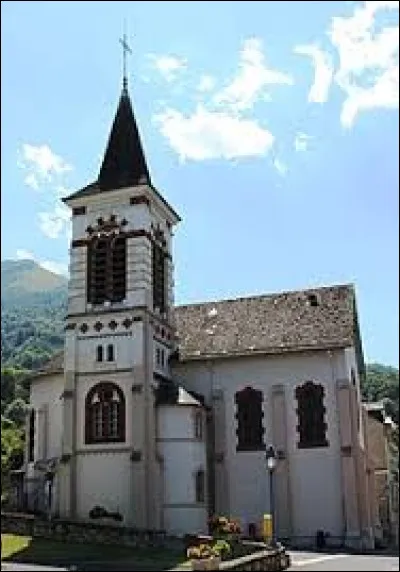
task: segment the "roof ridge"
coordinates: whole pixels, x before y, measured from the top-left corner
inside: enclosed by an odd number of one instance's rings
[[[232,302],[251,300],[257,300],[288,295],[303,294],[317,292],[323,290],[329,290],[345,288],[354,291],[355,287],[354,283],[339,283],[339,284],[310,287],[304,289],[288,290],[284,290],[276,292],[260,294],[256,294],[245,296],[241,296],[234,298],[226,298],[201,302],[196,302],[176,305],[173,309],[178,309],[187,307],[202,306]]]

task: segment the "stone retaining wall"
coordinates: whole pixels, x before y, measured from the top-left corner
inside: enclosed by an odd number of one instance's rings
[[[165,546],[183,548],[183,543],[179,539],[168,537],[164,531],[142,530],[115,525],[95,522],[84,522],[56,519],[49,521],[30,515],[5,513],[1,513],[1,532],[74,543],[84,543],[142,547]]]
[[[283,549],[258,551],[252,554],[248,555],[228,561],[221,562],[219,565],[219,570],[224,570],[257,571],[261,570],[266,571],[281,571],[285,570],[289,567],[290,563],[289,555]]]

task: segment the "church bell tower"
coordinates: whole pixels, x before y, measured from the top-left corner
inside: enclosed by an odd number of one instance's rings
[[[172,229],[181,219],[152,184],[127,85],[125,70],[122,91],[97,180],[64,199],[72,212],[72,234],[65,349],[65,385],[63,395],[63,456],[65,460],[60,491],[61,512],[66,516],[88,519],[96,505],[121,516],[123,524],[146,528],[160,528],[162,524],[162,464],[156,452],[156,417],[154,390],[160,381],[169,382],[168,356],[173,351],[174,331],[171,314],[173,303]],[[128,47],[124,38],[124,58]]]

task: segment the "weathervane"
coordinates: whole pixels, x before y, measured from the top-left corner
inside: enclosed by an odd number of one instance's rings
[[[127,89],[127,68],[126,61],[127,53],[133,54],[132,53],[132,51],[130,47],[127,42],[127,36],[125,31],[124,30],[123,38],[119,40],[122,46],[123,52],[123,85],[124,89]]]

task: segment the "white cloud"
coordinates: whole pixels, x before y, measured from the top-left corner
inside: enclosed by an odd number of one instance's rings
[[[29,173],[24,179],[24,183],[28,186],[35,190],[39,190],[40,187],[37,176],[33,173]]]
[[[186,116],[178,110],[168,109],[154,118],[159,125],[161,132],[169,142],[171,146],[178,154],[181,160],[190,159],[199,161],[209,159],[232,159],[253,156],[258,156],[266,154],[272,146],[274,139],[273,135],[267,130],[261,127],[256,121],[235,116],[223,111],[210,111],[199,105],[193,114]]]
[[[63,181],[63,175],[71,171],[74,168],[61,157],[52,151],[47,144],[36,146],[29,144],[23,144],[18,154],[18,166],[26,171],[27,173],[24,179],[25,184],[35,190],[41,190],[45,186],[46,190],[46,194],[41,195],[46,199],[47,206],[50,210],[39,212],[37,216],[40,230],[48,237],[54,239],[63,234],[69,239],[71,234],[70,212],[66,206],[59,202],[60,198],[71,194],[71,190],[64,186]]]
[[[267,87],[274,85],[293,85],[293,79],[290,75],[266,66],[261,39],[251,38],[244,41],[239,57],[239,67],[231,81],[227,82],[222,89],[215,91],[216,79],[204,73],[197,82],[196,91],[209,94],[206,100],[189,112],[183,112],[172,107],[166,107],[162,112],[155,115],[154,119],[163,135],[182,161],[188,159],[196,161],[211,159],[221,159],[232,160],[247,157],[266,155],[274,144],[274,137],[268,129],[259,123],[257,119],[249,113],[257,101],[264,100],[268,98]]]
[[[285,176],[288,170],[287,165],[286,165],[280,160],[276,158],[275,158],[273,162],[273,164],[276,169],[281,176]]]
[[[64,232],[68,237],[70,233],[71,216],[68,208],[61,204],[57,204],[52,212],[40,212],[38,215],[40,228],[43,233],[50,238],[55,239],[59,237]]]
[[[379,107],[386,108],[398,108],[399,104],[399,65],[386,69],[376,80],[373,86],[368,89],[364,89],[353,86],[346,92],[348,96],[343,105],[341,115],[341,122],[344,127],[351,127],[358,113],[363,110],[365,111]]]
[[[292,77],[285,73],[268,67],[265,63],[264,55],[262,49],[262,41],[257,38],[251,38],[246,40],[240,53],[239,64],[239,69],[236,75],[228,85],[215,95],[214,100],[215,103],[229,105],[234,111],[240,111],[251,109],[260,98],[266,99],[270,96],[266,91],[266,87],[276,84],[292,85],[293,81]]]
[[[68,264],[49,260],[40,260],[35,257],[33,253],[24,249],[17,249],[16,254],[16,258],[19,260],[33,260],[43,268],[53,273],[61,275],[68,275]]]
[[[171,82],[175,80],[180,72],[184,70],[187,66],[187,60],[170,55],[162,55],[158,56],[153,54],[149,56],[153,62],[154,66],[160,73],[166,81]]]
[[[33,253],[24,249],[17,249],[16,254],[16,258],[19,260],[35,260]]]
[[[206,92],[211,91],[214,89],[215,85],[215,78],[209,75],[204,75],[202,76],[201,76],[197,87],[198,91],[202,92]]]
[[[380,31],[376,31],[376,15],[379,10],[399,10],[399,2],[385,1],[367,1],[361,6],[357,6],[350,17],[333,17],[329,34],[333,45],[337,48],[339,57],[339,68],[335,76],[335,80],[346,96],[342,109],[341,122],[343,126],[348,127],[352,125],[360,111],[375,108],[386,108],[391,109],[398,108],[399,104],[399,25],[384,26]]]
[[[29,144],[23,144],[20,154],[20,159],[17,164],[27,172],[24,182],[33,189],[38,190],[43,182],[48,183],[52,181],[55,175],[60,176],[72,170],[72,166],[67,163],[63,158],[53,152],[47,144],[37,146]]]
[[[315,70],[314,81],[310,89],[308,96],[308,101],[316,103],[324,103],[327,101],[330,87],[332,82],[333,74],[333,64],[330,55],[322,51],[318,46],[310,44],[311,45],[299,45],[294,48],[294,53],[310,57],[313,61]]]
[[[295,134],[294,143],[294,147],[296,152],[305,151],[308,149],[309,142],[312,138],[313,137],[303,132],[299,132]]]

